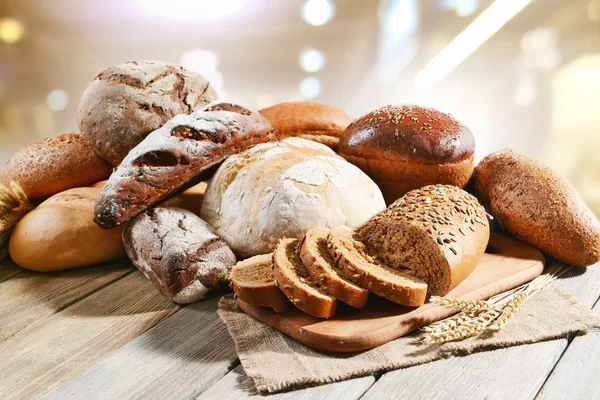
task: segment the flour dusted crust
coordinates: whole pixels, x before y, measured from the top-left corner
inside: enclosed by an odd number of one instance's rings
[[[372,180],[356,167],[341,158],[325,145],[298,138],[290,138],[279,142],[259,145],[247,151],[228,158],[217,171],[206,190],[201,216],[214,227],[219,235],[224,238],[236,253],[243,257],[266,253],[273,250],[281,238],[301,238],[310,228],[319,227],[329,228],[341,225],[359,227],[385,208],[385,203],[379,189]]]
[[[231,269],[236,262],[235,256],[209,225],[191,212],[182,209],[157,207],[138,216],[128,224],[123,234],[123,240],[127,254],[134,265],[168,297],[178,303],[190,303],[203,298],[210,293],[220,290],[224,287]]]

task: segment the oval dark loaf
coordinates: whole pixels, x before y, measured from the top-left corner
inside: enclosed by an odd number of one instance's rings
[[[569,182],[554,170],[540,162],[512,150],[506,149],[485,157],[476,167],[473,177],[473,187],[476,194],[506,229],[520,239],[540,249],[563,262],[578,266],[587,266],[600,261],[600,222]]]
[[[208,294],[225,288],[228,276],[237,259],[223,240],[219,238],[208,224],[192,213],[184,209],[158,207],[141,214],[127,225],[123,233],[123,240],[127,254],[134,265],[168,297],[177,303],[189,303],[199,300]]]
[[[153,132],[131,151],[111,176],[99,197],[95,209],[95,221],[101,228],[110,229],[126,222],[141,212],[212,176],[216,167],[230,155],[235,154],[256,144],[272,140],[273,130],[269,122],[259,114],[236,105],[222,103],[208,106],[189,115],[179,115],[169,121],[161,128]]]

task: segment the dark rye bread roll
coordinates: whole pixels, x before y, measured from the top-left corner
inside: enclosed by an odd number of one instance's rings
[[[279,287],[283,292],[297,308],[306,313],[321,318],[330,318],[334,316],[337,306],[337,300],[326,292],[310,275],[299,256],[299,249],[300,241],[297,239],[282,239],[277,245],[273,254],[274,267],[274,275]]]
[[[273,254],[264,254],[255,256],[239,262],[233,268],[229,277],[234,292],[239,299],[253,306],[260,306],[272,308],[277,313],[284,312],[291,308],[291,304],[288,299],[278,287],[274,275]]]
[[[379,296],[401,305],[415,307],[425,303],[427,292],[427,284],[423,281],[383,264],[376,258],[368,254],[357,233],[346,227],[339,227],[331,230],[328,236],[328,249],[337,266],[338,270],[353,282]]]
[[[116,166],[124,159],[128,152],[143,140],[148,134],[164,125],[170,119],[179,114],[187,114],[215,100],[218,96],[207,80],[200,75],[184,68],[161,62],[147,61],[132,61],[103,70],[86,89],[80,101],[78,112],[78,125],[83,136],[99,155]]]
[[[443,296],[465,279],[474,269],[485,252],[489,240],[490,230],[485,210],[472,195],[455,186],[445,185],[432,185],[411,191],[369,221],[358,233],[368,252],[389,267],[399,270],[427,283],[429,295]]]
[[[332,106],[313,102],[299,101],[281,103],[259,110],[259,111],[272,125],[277,132],[278,138],[295,137],[300,137],[304,139],[312,140],[326,145],[337,151],[340,137],[348,125],[352,122],[353,118],[341,110]]]
[[[520,239],[542,250],[562,262],[577,266],[587,266],[600,261],[600,222],[569,182],[553,169],[538,161],[512,150],[506,149],[485,157],[475,168],[472,182],[475,193],[503,227]]]
[[[223,103],[208,106],[189,115],[179,115],[170,120],[161,128],[153,132],[129,153],[107,182],[98,199],[95,209],[95,221],[101,228],[110,229],[124,223],[145,210],[212,176],[216,167],[229,156],[240,152],[256,144],[267,142],[272,139],[273,129],[267,120],[259,114],[236,105]]]
[[[475,145],[474,138],[469,129],[448,114],[433,109],[417,106],[406,105],[402,106],[388,106],[375,110],[356,120],[349,126],[341,137],[339,151],[342,156],[359,167],[371,177],[381,188],[388,205],[409,191],[431,184],[449,184],[463,188],[468,182],[473,170],[473,161]]]
[[[353,307],[361,309],[365,306],[369,295],[369,291],[360,287],[349,280],[338,270],[334,260],[329,253],[327,245],[327,240],[330,230],[322,228],[315,228],[308,231],[302,240],[299,252],[300,257],[306,267],[312,278],[320,284],[330,295],[347,304]]]
[[[217,236],[209,225],[191,212],[182,209],[157,207],[138,216],[127,225],[123,233],[123,244],[132,263],[164,294],[176,303],[190,303],[203,298],[209,294],[220,291],[226,287],[229,274],[236,261],[235,256],[224,241]]]

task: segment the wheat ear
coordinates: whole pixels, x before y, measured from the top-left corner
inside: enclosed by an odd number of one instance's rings
[[[495,319],[500,315],[499,311],[492,309],[486,310],[478,310],[464,313],[465,315],[455,327],[447,330],[438,330],[434,329],[426,334],[422,342],[426,344],[439,343],[443,343],[451,341],[457,341],[474,336],[480,333]]]
[[[5,257],[6,253],[5,247],[13,227],[15,226],[20,219],[35,207],[28,199],[22,187],[17,182],[12,182],[7,186],[0,184],[0,262]]]
[[[454,299],[438,296],[431,296],[430,301],[433,303],[441,305],[460,311],[469,311],[498,309],[499,308],[490,303],[484,300],[474,300]]]

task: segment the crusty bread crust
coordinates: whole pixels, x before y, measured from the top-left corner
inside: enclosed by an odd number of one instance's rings
[[[45,139],[31,144],[22,149],[13,156],[0,172],[0,183],[9,186],[11,181],[18,182],[30,201],[40,201],[68,189],[86,186],[108,178],[112,172],[112,166],[107,162],[98,156],[79,134],[69,133]]]
[[[328,236],[328,247],[330,254],[334,259],[339,270],[349,279],[360,286],[378,295],[396,303],[407,306],[419,306],[425,303],[427,292],[427,286],[424,282],[383,265],[367,255],[362,244],[355,237],[353,231],[345,228],[334,228]]]
[[[485,157],[476,167],[473,177],[473,187],[476,194],[506,229],[520,239],[538,248],[563,262],[577,266],[588,266],[600,261],[600,223],[596,217],[570,183],[556,171],[540,162],[512,150],[506,149]]]
[[[360,287],[353,283],[338,272],[334,261],[328,253],[327,244],[327,239],[330,229],[316,228],[308,231],[302,241],[299,254],[301,259],[314,280],[318,282],[329,294],[335,297],[339,300],[353,307],[361,309],[365,306],[368,299],[369,291]]]
[[[286,102],[278,104],[259,110],[259,111],[273,126],[276,129],[278,138],[294,137],[298,137],[319,142],[328,146],[337,151],[340,137],[346,128],[352,121],[352,117],[341,110],[329,105],[314,102],[300,101],[294,102]]]
[[[277,313],[285,312],[291,308],[291,304],[288,299],[278,287],[273,272],[273,254],[266,254],[264,255],[258,255],[239,262],[234,266],[229,276],[230,282],[236,296],[243,301],[254,306],[270,307]],[[260,282],[258,279],[252,282],[249,282],[241,277],[242,273],[250,269],[256,269],[262,274],[269,278],[263,278]]]
[[[296,239],[282,239],[277,246],[274,252],[273,258],[274,264],[274,275],[279,287],[283,292],[297,308],[311,315],[321,318],[330,318],[334,316],[337,306],[337,300],[325,292],[310,276],[298,254],[300,240]]]

